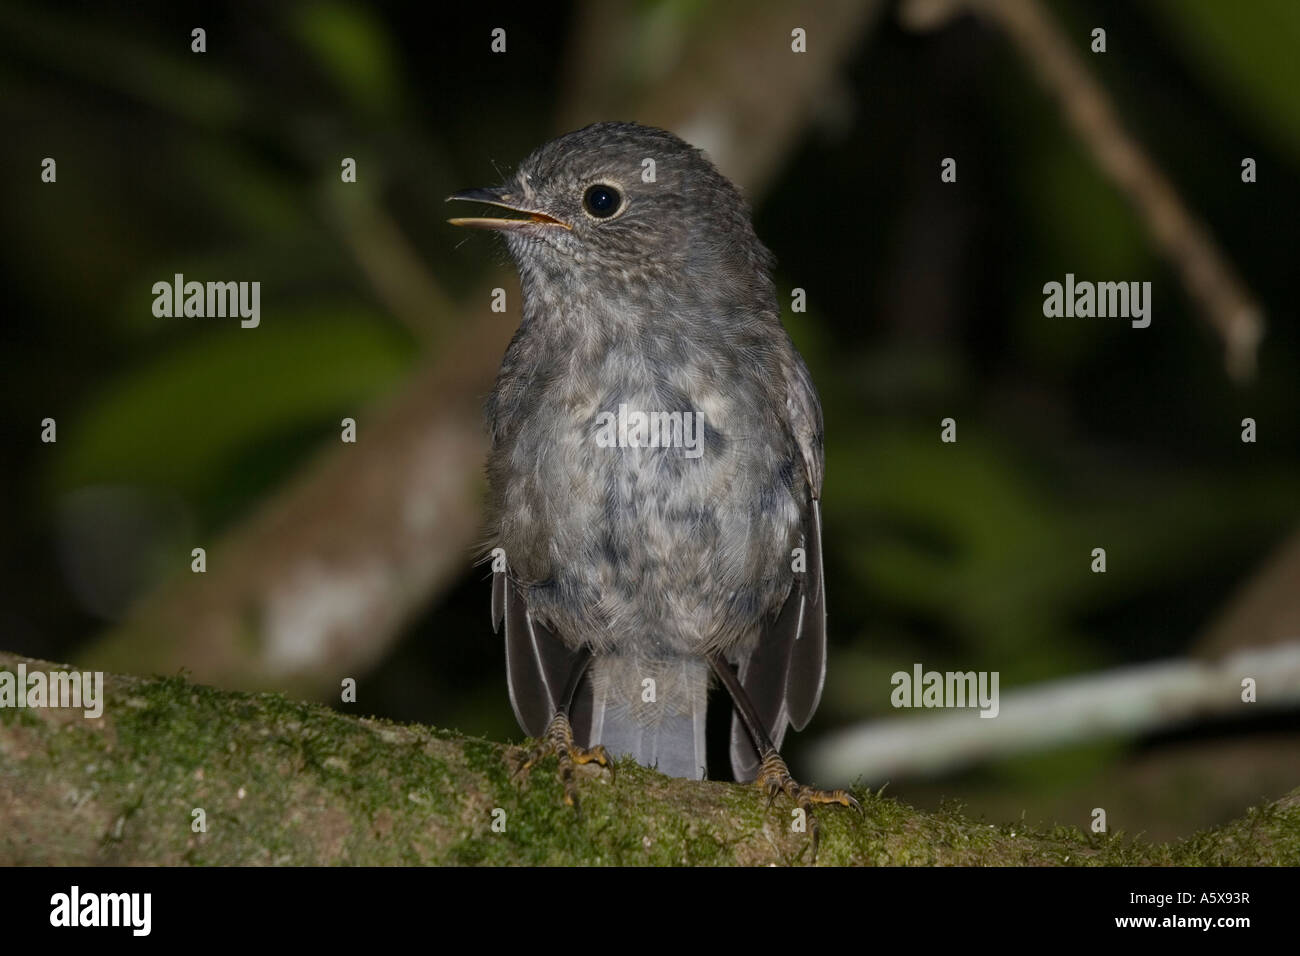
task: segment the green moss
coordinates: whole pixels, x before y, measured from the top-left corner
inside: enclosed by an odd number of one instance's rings
[[[675,780],[623,760],[614,775],[595,767],[578,768],[581,813],[565,805],[553,756],[523,775],[513,773],[519,750],[441,730],[355,717],[274,694],[229,693],[194,685],[179,677],[149,680],[108,675],[105,714],[99,721],[58,710],[0,710],[0,864],[46,863],[240,865],[244,864],[691,865],[800,865],[811,858],[809,835],[792,831],[789,802],[780,797],[769,809],[766,796],[753,786]],[[1223,826],[1169,847],[1118,834],[1098,835],[1070,827],[1039,828],[971,820],[958,803],[946,803],[934,814],[917,812],[890,797],[857,788],[862,815],[837,807],[818,808],[821,842],[818,863],[829,865],[1300,865],[1300,791]],[[192,830],[195,808],[205,811],[206,833]],[[18,659],[0,654],[0,664],[16,665]],[[505,829],[493,830],[494,811]]]

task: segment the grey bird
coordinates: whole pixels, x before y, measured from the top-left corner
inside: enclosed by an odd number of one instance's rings
[[[519,725],[559,757],[568,802],[576,804],[571,766],[622,754],[674,776],[700,779],[706,775],[705,716],[712,673],[734,700],[730,760],[735,777],[784,793],[809,812],[813,803],[857,804],[845,791],[818,791],[794,782],[778,752],[788,725],[802,730],[817,708],[826,672],[826,619],[821,538],[823,415],[807,369],[780,321],[770,253],[756,236],[743,196],[699,151],[669,132],[631,123],[599,123],[561,137],[537,149],[501,187],[462,191],[449,198],[490,204],[501,216],[451,219],[454,225],[495,230],[503,234],[522,281],[522,316],[486,406],[492,442],[489,462],[493,627],[504,626],[509,693]]]

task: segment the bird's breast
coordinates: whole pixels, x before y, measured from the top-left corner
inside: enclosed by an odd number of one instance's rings
[[[527,408],[509,441],[494,450],[492,471],[503,547],[526,560],[525,577],[540,584],[536,605],[596,646],[635,643],[652,653],[689,651],[735,638],[773,605],[801,518],[789,481],[795,451],[763,392],[752,383],[719,381],[715,371],[692,359],[669,362],[641,351],[613,349],[602,356],[564,362],[563,373],[535,378]]]

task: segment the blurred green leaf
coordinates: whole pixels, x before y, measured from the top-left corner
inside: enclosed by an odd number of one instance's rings
[[[1300,156],[1300,46],[1300,4],[1293,0],[1253,0],[1233,3],[1220,0],[1158,0],[1152,8],[1172,27],[1189,54],[1212,75],[1206,87],[1214,90],[1220,80],[1240,99],[1243,111],[1269,140],[1278,141],[1295,156]]]
[[[0,4],[0,38],[18,46],[17,52],[60,73],[75,76],[204,126],[225,129],[236,125],[244,116],[247,103],[238,82],[209,65],[208,58],[191,55],[189,31],[176,34],[174,45],[162,52],[134,31],[106,22],[83,22],[72,28],[57,7],[48,10]]]
[[[399,380],[414,356],[408,340],[362,312],[316,311],[289,318],[264,316],[258,329],[240,329],[237,320],[194,320],[226,323],[220,327],[209,325],[175,349],[114,377],[71,428],[60,432],[60,451],[51,481],[55,493],[92,483],[156,484],[196,495],[207,489],[224,464],[249,446],[297,426],[316,426],[343,410],[355,417],[369,401]]]
[[[1056,488],[1030,476],[1031,461],[968,425],[955,445],[939,443],[937,420],[933,431],[878,426],[868,441],[832,447],[826,485],[827,516],[838,551],[886,609],[920,612],[950,628],[968,654],[992,655],[1009,684],[1097,666],[1103,660],[1072,622],[1079,614],[1114,607],[1168,583],[1205,574],[1238,546],[1291,519],[1294,483],[1288,470],[1260,471],[1246,476],[1136,472],[1112,467],[1103,480],[1087,480],[1087,493],[1071,485]],[[1091,573],[1091,549],[1107,548],[1107,574]],[[857,529],[853,535],[840,534],[839,527]]]
[[[395,57],[390,39],[381,23],[365,8],[349,3],[323,2],[303,6],[297,9],[293,25],[300,39],[334,80],[338,88],[360,107],[381,113],[393,106],[400,85],[394,70]]]

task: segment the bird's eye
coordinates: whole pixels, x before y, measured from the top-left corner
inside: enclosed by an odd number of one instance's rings
[[[602,219],[610,217],[618,210],[621,199],[620,193],[613,187],[601,184],[590,186],[586,191],[583,200],[584,206],[587,212],[594,217]]]

